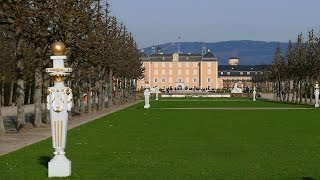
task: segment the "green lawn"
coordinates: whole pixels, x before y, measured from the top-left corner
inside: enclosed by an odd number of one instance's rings
[[[67,156],[72,162],[72,176],[67,179],[206,179],[309,179],[320,179],[320,113],[318,109],[289,110],[241,110],[237,111],[221,110],[179,110],[161,109],[161,107],[181,107],[180,101],[171,102],[167,101],[152,102],[150,106],[160,109],[143,109],[143,103],[126,109],[68,131],[67,150]],[[52,157],[51,139],[49,139],[4,156],[0,156],[0,179],[47,179],[47,163]],[[185,102],[186,107],[226,107],[226,103],[232,107],[254,107],[251,101],[239,103],[235,102],[225,102],[197,101],[195,102]],[[291,107],[295,105],[266,102],[257,102],[257,107],[267,107],[272,104],[276,107]]]

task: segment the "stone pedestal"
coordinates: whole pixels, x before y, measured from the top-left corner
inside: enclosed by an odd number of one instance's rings
[[[65,155],[56,155],[53,159],[52,158],[48,164],[48,177],[66,177],[71,175],[71,161],[67,159]]]

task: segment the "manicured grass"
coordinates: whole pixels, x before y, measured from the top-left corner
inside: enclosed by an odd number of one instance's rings
[[[68,131],[67,150],[67,156],[72,162],[72,176],[67,179],[287,179],[320,178],[320,112],[316,109],[292,110],[241,110],[237,111],[221,110],[173,110],[136,108],[143,107],[143,102],[133,107],[118,112]],[[47,163],[52,157],[51,139],[49,139],[4,156],[0,156],[0,179],[47,179]],[[166,101],[161,101],[151,104],[161,107],[168,105]],[[231,102],[232,107],[242,105]],[[175,106],[176,102],[171,102],[170,107]],[[201,106],[205,101],[195,105]],[[212,107],[216,103],[224,102],[212,102]]]
[[[252,101],[252,99],[242,98],[235,98],[237,99],[231,98],[203,98],[197,99],[199,98],[191,99],[180,99],[178,98],[170,99],[166,98],[168,99],[161,99],[158,101],[156,101],[152,99],[150,103],[151,104],[151,108],[178,108],[185,107],[189,108],[212,107],[291,107],[295,108],[302,107],[307,108],[311,108],[314,106],[308,105],[299,104],[281,103],[282,102],[277,103],[269,101],[263,100]],[[138,107],[142,107],[140,106],[135,106]]]

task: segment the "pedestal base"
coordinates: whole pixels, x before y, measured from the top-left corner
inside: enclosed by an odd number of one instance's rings
[[[150,108],[150,104],[147,104],[143,107],[146,109]]]
[[[315,104],[315,107],[318,108],[319,106],[319,104]]]
[[[66,177],[71,175],[71,161],[67,159],[64,155],[56,155],[48,164],[48,177]]]

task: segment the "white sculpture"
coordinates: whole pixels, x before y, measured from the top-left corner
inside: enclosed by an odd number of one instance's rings
[[[315,87],[315,107],[318,108],[319,106],[319,86],[318,82],[316,82]]]
[[[154,100],[158,101],[158,99],[159,89],[157,85],[155,88],[156,99]]]
[[[145,103],[144,108],[148,109],[149,107],[150,109],[150,103],[149,103],[151,91],[150,92],[150,87],[147,81],[146,83],[144,93],[145,99]]]
[[[240,87],[239,89],[236,82],[234,86],[234,87],[231,92],[232,93],[242,93],[242,89]]]
[[[256,87],[254,85],[253,94],[253,101],[256,101]]]
[[[47,95],[47,108],[50,112],[51,127],[53,148],[55,149],[54,153],[55,157],[49,161],[48,166],[48,177],[65,177],[71,175],[71,161],[66,158],[64,150],[66,146],[66,141],[68,118],[68,111],[70,111],[73,105],[72,97],[72,91],[69,87],[65,87],[64,82],[64,78],[73,70],[70,68],[64,68],[64,60],[67,57],[63,55],[64,51],[64,44],[60,42],[56,42],[52,44],[51,50],[55,54],[50,57],[53,61],[53,68],[47,68],[46,70],[53,79],[54,81],[54,86],[48,88]]]

